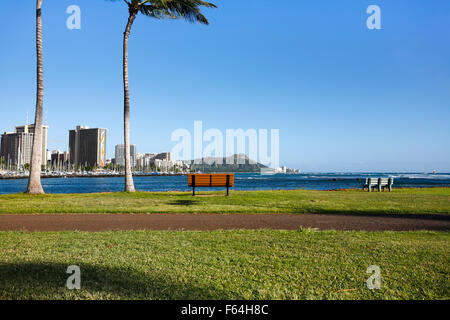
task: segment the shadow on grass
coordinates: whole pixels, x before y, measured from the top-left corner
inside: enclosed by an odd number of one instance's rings
[[[183,300],[214,299],[241,299],[231,293],[212,287],[205,287],[196,283],[184,283],[162,273],[153,271],[150,266],[144,271],[127,268],[121,268],[83,264],[78,264],[81,271],[81,290],[70,290],[66,288],[66,282],[70,274],[65,273],[69,264],[45,262],[39,263],[4,263],[0,264],[0,299],[118,299]]]
[[[301,211],[296,214],[323,214],[341,216],[370,217],[385,218],[414,219],[435,220],[446,221],[450,221],[450,214],[414,214],[398,213],[394,213],[382,211],[362,211],[340,210],[341,211],[323,209],[317,210],[311,209],[310,211],[302,213]]]
[[[198,202],[198,201],[191,200],[187,199],[183,199],[181,200],[175,200],[168,202],[169,205],[178,206],[191,206],[199,203]]]

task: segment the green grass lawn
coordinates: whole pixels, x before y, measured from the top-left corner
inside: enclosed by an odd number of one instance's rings
[[[125,193],[79,194],[54,194],[34,196],[24,194],[0,195],[0,213],[325,213],[360,214],[450,214],[450,188],[430,188],[428,189],[396,189],[391,193],[387,192],[381,193],[376,192],[370,193],[359,190],[333,191],[317,191],[301,190],[279,191],[233,191],[231,197],[223,196],[224,192],[201,192],[204,196],[192,197],[190,193],[175,192],[155,193],[147,192]]]
[[[305,229],[297,231],[225,231],[203,232],[160,232],[144,231],[96,233],[64,232],[37,233],[7,232],[0,233],[0,299],[450,299],[450,233],[422,232],[342,232],[330,231],[322,232]],[[378,265],[381,269],[382,285],[380,290],[369,290],[366,285],[366,270],[369,265]],[[65,286],[67,277],[66,270],[69,265],[78,265],[81,269],[81,290],[68,290]]]

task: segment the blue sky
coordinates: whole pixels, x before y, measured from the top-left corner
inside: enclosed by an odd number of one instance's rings
[[[194,120],[202,120],[204,129],[280,129],[280,164],[308,171],[450,171],[450,0],[398,0],[394,1],[326,0],[287,0],[282,2],[263,0],[217,0],[218,9],[204,11],[211,23],[209,27],[176,21],[157,21],[140,15],[133,26],[129,51],[132,126],[131,137],[140,152],[170,151],[175,144],[170,141],[171,133],[178,128],[193,130]],[[45,104],[49,127],[48,149],[68,149],[68,131],[78,124],[108,128],[107,156],[113,156],[114,145],[122,142],[123,91],[122,86],[122,36],[127,17],[125,3],[100,0],[44,0]],[[35,101],[35,1],[21,2],[19,11],[14,1],[3,3],[0,13],[2,48],[0,52],[0,131],[11,131],[26,121],[27,110],[32,123]],[[368,30],[366,9],[371,3],[381,7],[382,30]],[[67,6],[77,4],[82,12],[81,30],[66,29]]]

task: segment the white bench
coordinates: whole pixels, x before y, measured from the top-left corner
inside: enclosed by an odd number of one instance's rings
[[[363,190],[368,189],[368,192],[372,192],[372,188],[377,188],[379,192],[384,191],[386,187],[387,188],[388,188],[390,193],[392,191],[392,187],[394,180],[393,178],[367,178],[365,183],[363,186]]]

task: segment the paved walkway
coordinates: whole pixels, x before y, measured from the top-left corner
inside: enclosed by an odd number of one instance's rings
[[[396,231],[424,230],[443,231],[450,231],[450,216],[422,216],[418,217],[410,216],[406,217],[396,216],[365,216],[357,215],[309,214],[285,215],[278,214],[268,215],[258,214],[253,215],[193,214],[151,214],[147,215],[141,214],[64,214],[42,215],[9,215],[0,215],[0,231],[12,231],[16,230],[33,231],[57,231],[74,230],[94,232],[116,230],[192,230],[245,229],[267,229],[296,230],[301,227],[325,230],[333,229],[337,230]]]

